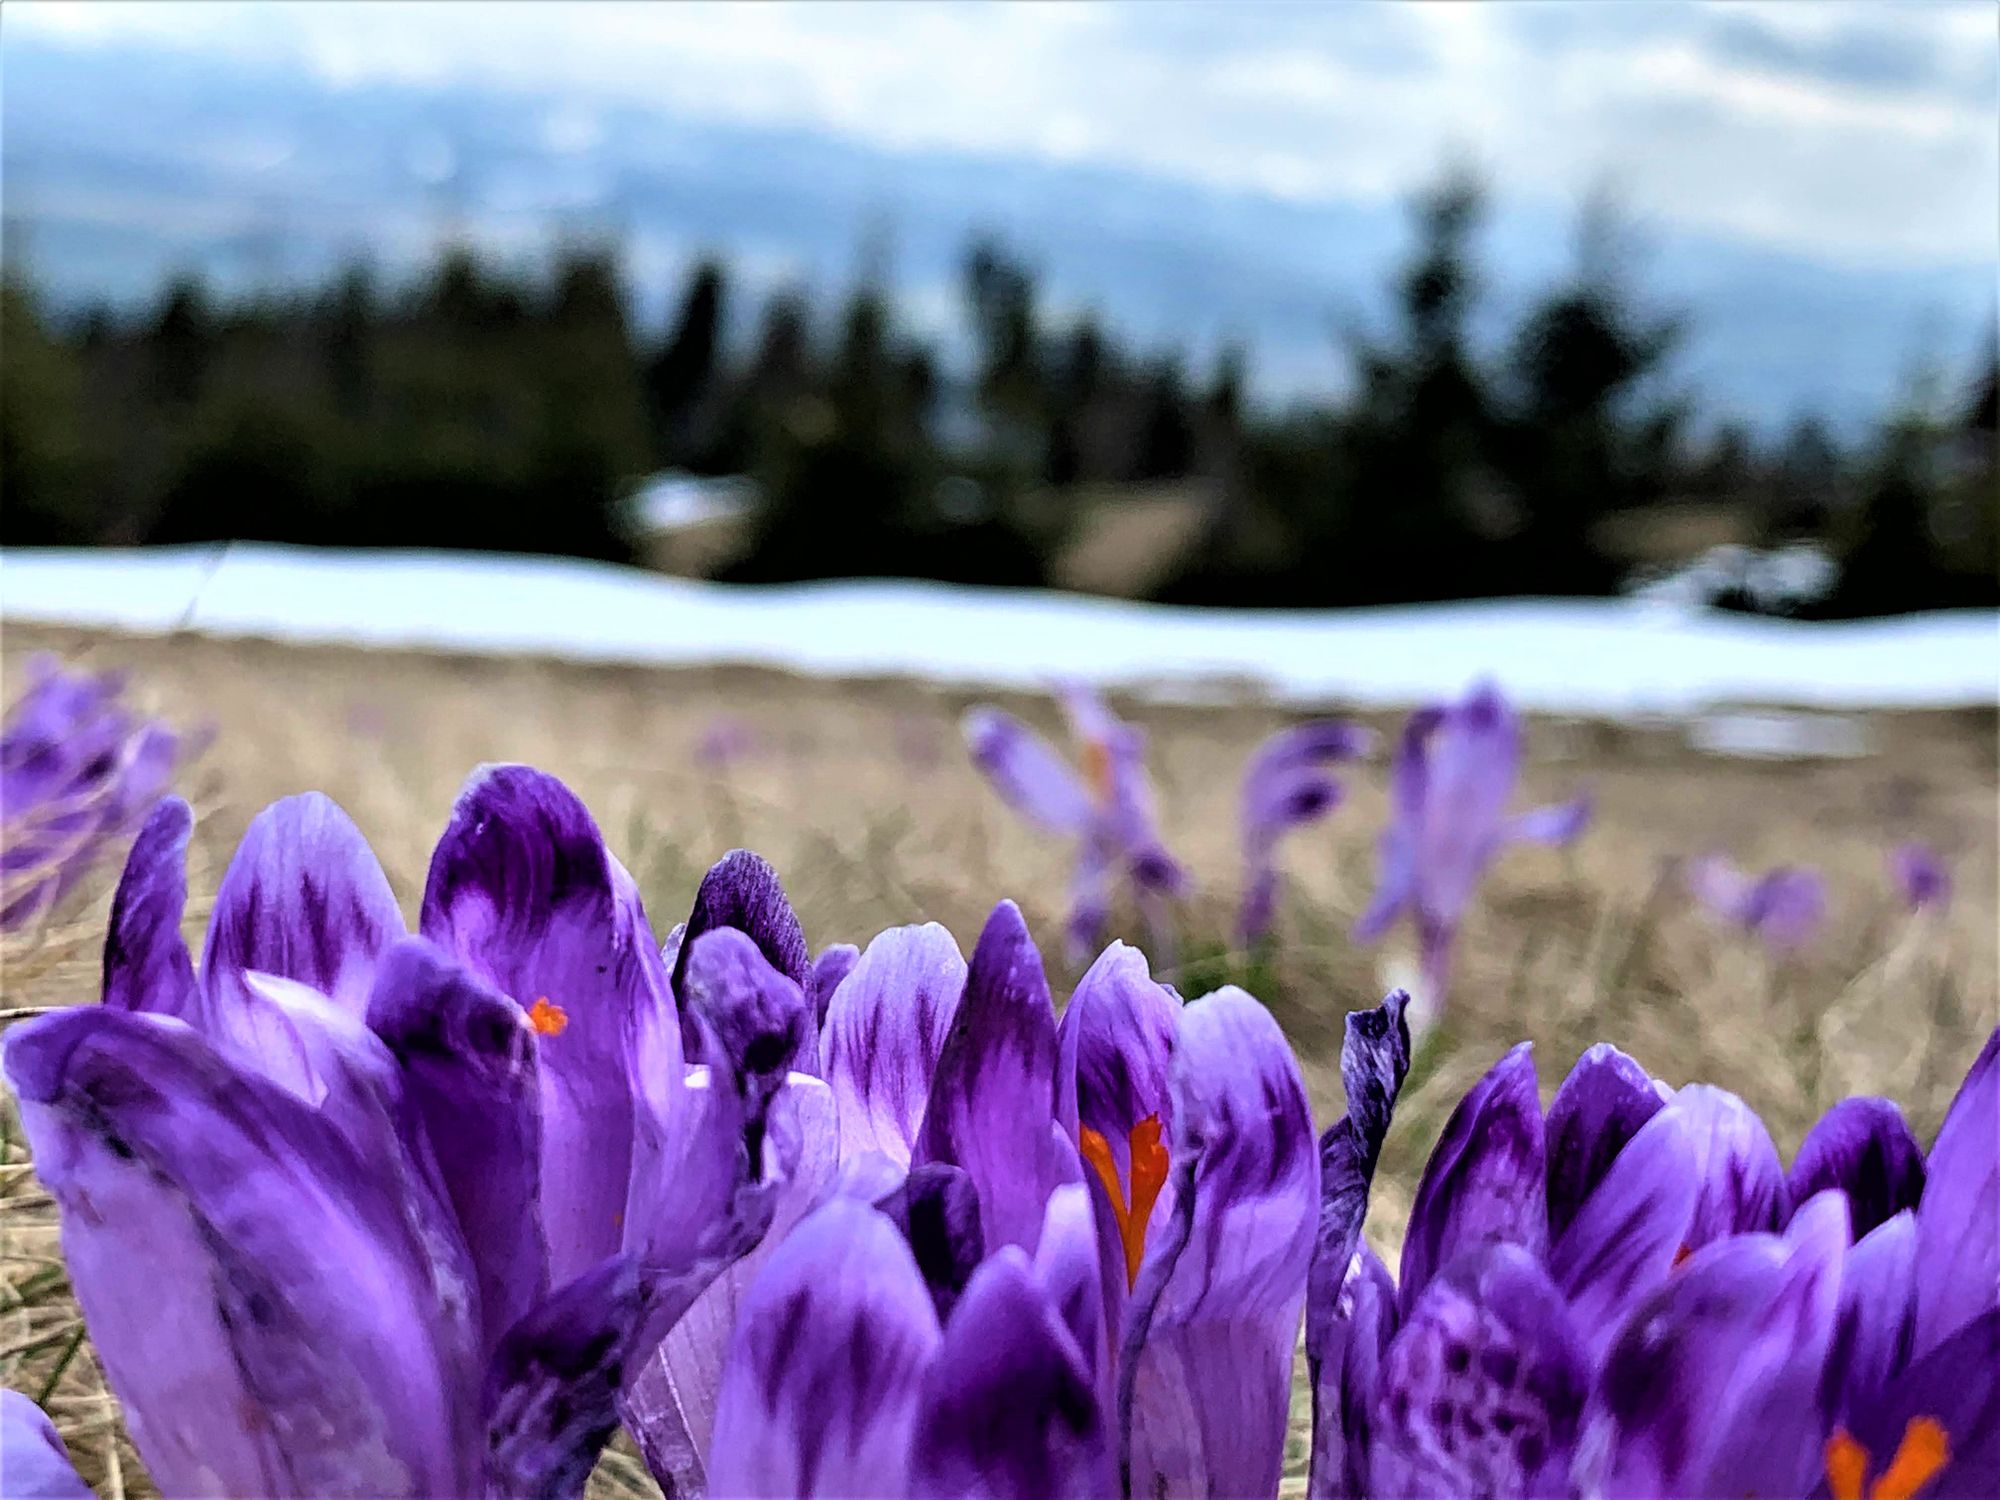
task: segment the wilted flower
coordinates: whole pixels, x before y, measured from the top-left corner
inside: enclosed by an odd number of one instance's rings
[[[1950,901],[1952,886],[1950,873],[1941,856],[1930,845],[1913,840],[1891,850],[1888,858],[1892,876],[1904,900],[1913,912],[1930,909],[1942,910]]]
[[[1762,1122],[1735,1096],[1697,1085],[1671,1092],[1612,1047],[1592,1047],[1542,1112],[1526,1046],[1513,1050],[1465,1096],[1432,1153],[1413,1206],[1397,1279],[1359,1239],[1373,1165],[1409,1055],[1399,996],[1350,1020],[1343,1060],[1351,1113],[1322,1139],[1323,1206],[1306,1330],[1315,1416],[1313,1495],[1808,1495],[1823,1475],[1835,1500],[1892,1497],[1992,1494],[2000,1477],[2000,1072],[1997,1031],[1971,1069],[1927,1162],[1893,1104],[1849,1099],[1821,1119],[1786,1175]]]
[[[1150,784],[1143,765],[1144,737],[1139,729],[1118,719],[1096,695],[1074,684],[1061,693],[1071,730],[1081,745],[1082,775],[1072,770],[1042,738],[1012,715],[984,705],[968,711],[962,726],[975,763],[1004,801],[1032,822],[1076,839],[1077,853],[1067,934],[1072,955],[1085,955],[1099,944],[1109,912],[1113,880],[1121,876],[1130,882],[1159,938],[1166,928],[1158,903],[1183,891],[1186,875],[1159,840]]]
[[[1354,928],[1357,941],[1375,942],[1405,910],[1411,911],[1418,935],[1423,976],[1422,1010],[1432,1013],[1441,1003],[1448,983],[1451,949],[1460,919],[1488,865],[1512,841],[1564,844],[1579,836],[1589,818],[1589,803],[1582,799],[1511,816],[1506,811],[1516,786],[1521,758],[1520,728],[1515,715],[1492,685],[1482,685],[1459,704],[1420,708],[1407,721],[1393,761],[1391,822],[1379,841],[1377,894]]]
[[[1710,854],[1691,862],[1685,875],[1689,889],[1706,909],[1726,922],[1759,939],[1776,954],[1793,951],[1806,945],[1817,933],[1825,919],[1827,900],[1825,882],[1816,870],[1798,866],[1778,866],[1755,878],[1745,874],[1722,855]]]
[[[1344,790],[1327,768],[1363,753],[1369,742],[1367,732],[1345,722],[1325,720],[1289,727],[1267,738],[1247,762],[1243,778],[1240,829],[1245,860],[1244,893],[1238,921],[1239,936],[1246,945],[1262,940],[1275,914],[1278,878],[1274,852],[1285,833],[1328,815],[1340,802]]]
[[[189,746],[163,724],[143,720],[123,701],[124,679],[118,674],[92,675],[65,669],[54,657],[43,655],[29,663],[30,686],[10,710],[0,736],[0,930],[22,927],[48,912],[93,867],[133,833],[155,800],[165,791]]]
[[[580,803],[555,780],[519,766],[480,771],[467,786],[432,860],[419,937],[408,936],[387,882],[357,829],[324,797],[288,798],[255,819],[221,885],[198,972],[180,936],[189,812],[176,800],[161,803],[135,843],[111,913],[102,1004],[52,1013],[8,1033],[4,1059],[41,1177],[61,1208],[65,1258],[95,1346],[152,1475],[167,1493],[404,1496],[574,1494],[613,1427],[624,1380],[721,1269],[755,1243],[768,1222],[798,1094],[825,1090],[784,1070],[812,1029],[804,995],[741,930],[702,930],[686,944],[684,996],[700,1020],[707,1066],[683,1071],[675,1001],[635,892]]]
[[[25,1395],[10,1389],[0,1388],[0,1474],[10,1500],[94,1500],[93,1493],[73,1468],[66,1447],[45,1412]]]

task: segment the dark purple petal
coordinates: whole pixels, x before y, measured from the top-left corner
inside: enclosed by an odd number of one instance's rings
[[[1728,1235],[1775,1229],[1789,1216],[1788,1190],[1776,1149],[1761,1119],[1739,1097],[1708,1085],[1690,1085],[1678,1091],[1668,1109],[1683,1120],[1695,1155],[1698,1195],[1686,1242],[1691,1250]]]
[[[1513,1048],[1468,1093],[1454,1111],[1428,1161],[1412,1207],[1401,1261],[1400,1292],[1406,1316],[1430,1279],[1460,1255],[1490,1240],[1519,1245],[1538,1258],[1546,1253],[1548,1232],[1545,1178],[1544,1128],[1530,1043]]]
[[[808,1217],[779,1247],[745,1302],[724,1370],[708,1464],[712,1495],[735,1497],[896,1497],[907,1494],[911,1440],[925,1377],[939,1351],[939,1326],[914,1265],[893,1226],[872,1209],[851,1200],[834,1199]]]
[[[1372,1010],[1347,1014],[1341,1060],[1348,1110],[1322,1137],[1319,1146],[1321,1199],[1307,1304],[1306,1352],[1316,1385],[1327,1374],[1338,1377],[1336,1314],[1359,1247],[1373,1175],[1400,1088],[1409,1068],[1411,1042],[1405,1015],[1408,995],[1398,989]]]
[[[1963,1325],[1914,1362],[1875,1405],[1852,1412],[1852,1433],[1874,1457],[1877,1471],[1887,1465],[1914,1421],[1926,1418],[1944,1428],[1948,1457],[1945,1467],[1917,1493],[1923,1500],[1989,1500],[2000,1491],[2000,1308],[1989,1308]]]
[[[487,1372],[482,1403],[486,1436],[484,1467],[488,1500],[563,1500],[580,1496],[597,1458],[618,1424],[617,1398],[646,1296],[643,1280],[630,1258],[619,1254],[564,1286],[536,1306],[503,1336]]]
[[[4,1477],[7,1495],[14,1500],[94,1500],[93,1493],[77,1474],[67,1449],[47,1415],[28,1397],[11,1389],[0,1389],[0,1477]]]
[[[933,1163],[914,1167],[894,1190],[876,1200],[874,1206],[902,1232],[933,1302],[940,1322],[947,1320],[986,1252],[977,1191],[967,1173],[952,1165]]]
[[[467,1267],[436,1206],[398,1166],[400,1154],[386,1126],[373,1151],[359,1149],[333,1122],[283,1089],[232,1065],[194,1032],[168,1019],[90,1006],[47,1016],[8,1033],[5,1059],[40,1176],[62,1211],[64,1256],[95,1346],[151,1475],[166,1493],[290,1496],[420,1496],[469,1493],[476,1482],[476,1338]]]
[[[1598,1043],[1585,1051],[1553,1097],[1546,1118],[1548,1206],[1551,1236],[1559,1237],[1609,1169],[1616,1156],[1666,1102],[1667,1092],[1637,1063],[1609,1043]]]
[[[1123,1460],[1132,1493],[1270,1494],[1281,1470],[1291,1371],[1319,1212],[1318,1158],[1303,1080],[1283,1033],[1262,1005],[1239,989],[1227,988],[1183,1008],[1173,1061],[1174,1125],[1170,1154],[1176,1209],[1172,1221],[1149,1239],[1122,1335],[1119,1405]]]
[[[1101,1267],[1094,1204],[1082,1183],[1058,1187],[1050,1196],[1042,1233],[1033,1258],[1033,1271],[1048,1301],[1071,1334],[1104,1399],[1109,1400],[1111,1361],[1102,1291]]]
[[[632,880],[606,850],[595,823],[576,796],[554,778],[524,766],[488,766],[468,780],[432,857],[421,922],[423,935],[532,1014],[547,1028],[538,1047],[543,1119],[542,1214],[554,1282],[563,1282],[595,1267],[618,1248],[632,1157],[636,1110],[629,1058],[631,1032],[653,1018],[674,1016],[664,972]],[[678,1035],[656,1047],[644,1082],[656,1110],[669,1110],[681,1075]]]
[[[951,1163],[964,1169],[977,1187],[988,1248],[1015,1243],[1031,1252],[1038,1238],[1049,1192],[1063,1181],[1077,1180],[1081,1170],[1072,1147],[1056,1128],[1057,1023],[1040,956],[1014,903],[1003,900],[987,922],[969,966],[964,993],[940,1053],[913,1159]]]
[[[500,1338],[548,1289],[548,1254],[537,1209],[541,1167],[541,1099],[534,1034],[518,1004],[486,985],[422,938],[407,938],[391,946],[379,963],[367,1021],[398,1063],[411,1129],[422,1133],[421,1152],[433,1161],[477,1272],[484,1349],[491,1351]]]
[[[1008,806],[1042,827],[1059,832],[1080,834],[1097,815],[1089,793],[1073,771],[1043,739],[1015,717],[997,709],[978,707],[966,713],[962,730],[976,766]]]
[[[1084,749],[1086,788],[1093,798],[1092,829],[1107,844],[1107,857],[1122,869],[1142,894],[1177,896],[1186,889],[1187,875],[1164,847],[1159,836],[1152,788],[1144,763],[1145,739],[1144,732],[1116,717],[1100,697],[1083,685],[1071,682],[1059,693],[1072,730]]]
[[[1928,1179],[1918,1213],[1918,1288],[1917,1353],[1935,1348],[1957,1328],[2000,1303],[2000,1031],[1998,1027],[1989,1037],[1949,1109],[1928,1160]]]
[[[1094,833],[1079,841],[1072,870],[1069,892],[1069,908],[1065,922],[1066,951],[1073,963],[1080,963],[1100,947],[1110,914],[1114,851],[1103,836]]]
[[[1365,731],[1341,721],[1324,720],[1288,727],[1267,738],[1247,761],[1242,786],[1240,832],[1245,860],[1245,900],[1238,927],[1246,941],[1257,941],[1268,929],[1275,901],[1276,871],[1273,859],[1275,848],[1285,833],[1328,815],[1342,798],[1342,787],[1325,768],[1364,752],[1370,739]]]
[[[833,1093],[840,1121],[842,1157],[849,1158],[874,1149],[905,1165],[920,1130],[937,1064],[965,988],[966,965],[951,934],[939,924],[891,928],[874,938],[831,1000],[822,1023],[820,1073]]]
[[[1912,841],[1890,851],[1889,862],[1892,876],[1906,904],[1913,910],[1942,909],[1949,904],[1952,888],[1950,872],[1942,858],[1927,844]]]
[[[725,855],[703,877],[685,928],[684,940],[671,975],[674,995],[683,1001],[686,959],[694,939],[717,928],[734,928],[750,936],[772,967],[804,989],[812,967],[804,933],[773,866],[752,851],[737,849]]]
[[[680,958],[683,1037],[692,1024],[703,1038],[702,1057],[713,1064],[725,1058],[739,1084],[761,1089],[766,1097],[780,1085],[812,1041],[813,1016],[800,984],[773,967],[751,937],[739,929],[719,927],[695,936],[684,947]]]
[[[1171,1139],[1173,1113],[1170,1068],[1180,1002],[1171,990],[1153,980],[1143,952],[1115,942],[1103,952],[1078,983],[1058,1027],[1058,1111],[1073,1096],[1076,1126],[1095,1134],[1084,1154],[1088,1168],[1086,1179],[1100,1228],[1097,1240],[1102,1261],[1102,1297],[1111,1328],[1119,1325],[1129,1285],[1126,1251],[1117,1229],[1119,1217],[1133,1201],[1132,1134],[1146,1120],[1156,1121],[1161,1143]],[[1161,1190],[1145,1222],[1162,1225],[1171,1213],[1171,1194]],[[1117,1187],[1117,1205],[1103,1174],[1107,1167]],[[1063,1087],[1065,1079],[1075,1079],[1073,1095]]]
[[[1822,1189],[1837,1188],[1847,1195],[1857,1240],[1902,1210],[1916,1208],[1923,1191],[1926,1170],[1922,1151],[1897,1105],[1885,1099],[1853,1096],[1834,1105],[1813,1127],[1799,1149],[1788,1178],[1790,1201],[1800,1204]]]
[[[1914,1214],[1906,1209],[1859,1238],[1848,1256],[1843,1274],[1840,1343],[1834,1366],[1845,1371],[1836,1407],[1838,1416],[1873,1406],[1909,1362],[1915,1343],[1916,1289],[1916,1227]]]
[[[1589,1365],[1569,1311],[1536,1259],[1512,1244],[1489,1243],[1456,1262],[1425,1287],[1388,1348],[1375,1398],[1369,1457],[1370,1496],[1533,1496],[1565,1494],[1589,1386]]]
[[[1761,1233],[1722,1240],[1691,1256],[1647,1302],[1636,1308],[1605,1358],[1585,1446],[1609,1466],[1586,1492],[1659,1497],[1716,1494],[1800,1494],[1809,1489],[1823,1433],[1815,1402],[1837,1316],[1841,1245],[1823,1235],[1793,1246]],[[1844,1240],[1844,1224],[1835,1224],[1835,1239]]]
[[[1827,898],[1824,880],[1816,871],[1785,866],[1767,873],[1752,890],[1750,927],[1773,951],[1784,952],[1800,948],[1816,935],[1826,916]]]
[[[357,827],[335,803],[316,792],[274,802],[252,821],[219,887],[202,956],[201,985],[211,1017],[245,1004],[240,975],[249,969],[309,985],[357,1016],[365,1010],[378,953],[407,930],[382,868]]]
[[[1600,1356],[1630,1308],[1664,1282],[1686,1242],[1698,1194],[1693,1148],[1681,1118],[1666,1112],[1647,1122],[1612,1162],[1601,1182],[1554,1243],[1549,1258],[1550,1275],[1569,1302],[1578,1331],[1594,1359]]]
[[[112,905],[103,958],[103,1000],[106,1005],[129,1010],[154,1012],[192,1021],[199,1005],[193,966],[181,929],[187,893],[186,853],[193,822],[191,810],[181,798],[163,798],[154,808],[131,847]]]
[[[1541,807],[1510,817],[1505,827],[1505,836],[1509,841],[1564,846],[1578,838],[1589,824],[1593,811],[1591,798],[1583,797],[1563,803]]]
[[[1385,1265],[1364,1243],[1355,1253],[1333,1303],[1323,1314],[1312,1378],[1313,1441],[1308,1492],[1311,1500],[1364,1500],[1374,1428],[1373,1413],[1384,1358],[1398,1326],[1396,1288]]]
[[[806,988],[808,996],[813,1004],[816,1021],[822,1025],[834,993],[858,963],[861,950],[852,944],[836,943],[829,946],[814,959]],[[819,1060],[815,1057],[812,1065],[817,1068]]]
[[[1096,1500],[1117,1493],[1104,1415],[1085,1360],[1035,1278],[1026,1255],[1010,1245],[981,1265],[952,1317],[924,1384],[912,1448],[910,1493],[932,1500]]]

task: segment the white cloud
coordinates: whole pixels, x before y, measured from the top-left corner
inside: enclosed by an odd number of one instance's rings
[[[1992,81],[2000,44],[1990,4],[1902,6],[1891,12],[1843,3],[1752,5],[1298,8],[1267,16],[1179,3],[1171,25],[1147,5],[769,3],[754,5],[438,4],[9,4],[9,24],[76,43],[133,41],[272,64],[305,64],[336,83],[474,81],[544,94],[574,109],[617,101],[698,117],[801,127],[888,148],[1077,161],[1305,201],[1400,194],[1450,152],[1468,150],[1510,191],[1571,198],[1608,178],[1646,218],[1853,262],[1968,260],[1996,254],[1995,203],[2000,197],[2000,111]],[[1857,74],[1881,28],[1892,27],[1906,76],[1891,90]]]

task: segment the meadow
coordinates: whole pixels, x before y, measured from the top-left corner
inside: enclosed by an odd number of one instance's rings
[[[1462,931],[1450,1007],[1404,1091],[1373,1196],[1370,1236],[1387,1255],[1437,1128],[1465,1088],[1517,1039],[1534,1040],[1545,1096],[1585,1045],[1609,1037],[1670,1083],[1703,1080],[1740,1093],[1760,1111],[1787,1155],[1825,1105],[1850,1092],[1884,1093],[1901,1100],[1926,1140],[1996,1016],[1996,719],[1984,710],[1858,715],[1866,753],[1835,759],[1733,759],[1693,749],[1684,725],[1530,717],[1520,807],[1589,792],[1596,816],[1569,850],[1515,849],[1495,866]],[[431,849],[464,776],[481,761],[527,760],[573,785],[638,883],[658,933],[684,916],[700,874],[727,848],[756,848],[778,868],[814,949],[922,918],[943,921],[967,948],[995,900],[1016,898],[1041,941],[1059,1001],[1075,978],[1060,941],[1069,872],[1066,848],[1011,815],[968,764],[957,721],[973,702],[996,701],[1061,741],[1053,701],[891,680],[834,681],[752,669],[651,669],[9,626],[0,653],[10,686],[32,652],[52,650],[74,664],[130,669],[143,704],[179,725],[210,725],[214,739],[183,782],[199,816],[191,854],[190,940],[244,824],[272,798],[314,787],[334,796],[365,830],[412,917]],[[1276,937],[1262,952],[1237,951],[1230,936],[1240,881],[1236,799],[1243,759],[1265,734],[1304,715],[1257,703],[1170,706],[1117,700],[1147,734],[1165,841],[1199,883],[1179,909],[1176,952],[1155,954],[1156,971],[1191,996],[1233,981],[1268,1003],[1293,1040],[1322,1126],[1342,1110],[1337,1054],[1344,1013],[1375,1003],[1411,966],[1406,934],[1363,948],[1348,933],[1374,890],[1374,841],[1386,817],[1386,756],[1399,716],[1356,713],[1379,737],[1374,757],[1341,773],[1349,796],[1331,817],[1287,843]],[[44,1399],[100,1494],[149,1494],[68,1300],[51,1211],[9,1117],[0,1164],[0,1382]],[[1781,960],[1694,907],[1679,884],[1677,860],[1721,849],[1752,870],[1794,861],[1824,872],[1832,914],[1815,943]],[[6,940],[0,994],[5,1019],[94,999],[110,870],[57,923]],[[1957,889],[1948,909],[1910,915],[1889,880],[1886,851],[1912,836],[1929,840],[1948,860]],[[607,1493],[653,1493],[641,1467],[614,1449],[595,1481]],[[1140,940],[1135,913],[1119,910],[1116,932]]]

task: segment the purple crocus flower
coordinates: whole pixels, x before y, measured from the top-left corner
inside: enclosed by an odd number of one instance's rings
[[[1723,856],[1711,854],[1692,861],[1685,878],[1696,899],[1715,916],[1763,942],[1774,954],[1793,952],[1809,943],[1825,921],[1827,901],[1825,882],[1818,872],[1801,866],[1777,866],[1757,878],[1746,875]]]
[[[1364,753],[1371,739],[1364,730],[1341,721],[1324,720],[1288,727],[1268,737],[1249,759],[1243,777],[1240,829],[1245,861],[1244,894],[1238,920],[1239,937],[1246,946],[1260,942],[1268,932],[1275,913],[1278,881],[1275,853],[1282,836],[1329,814],[1340,802],[1344,789],[1326,768]]]
[[[1906,904],[1912,911],[1941,910],[1949,904],[1952,890],[1951,874],[1944,861],[1934,848],[1920,841],[1909,841],[1893,849],[1888,858],[1891,875]]]
[[[1415,1198],[1397,1278],[1359,1238],[1370,1176],[1409,1055],[1401,996],[1350,1018],[1343,1063],[1351,1112],[1322,1139],[1323,1206],[1309,1302],[1306,1345],[1314,1386],[1313,1495],[1807,1495],[1823,1474],[1837,1500],[1863,1500],[1862,1475],[1878,1473],[1871,1497],[1959,1494],[1991,1494],[2000,1475],[2000,1212],[2000,1087],[1992,1040],[1974,1066],[1926,1165],[1896,1111],[1881,1101],[1846,1101],[1816,1126],[1787,1178],[1762,1123],[1734,1096],[1696,1085],[1671,1093],[1615,1048],[1591,1048],[1542,1111],[1526,1046],[1511,1051],[1468,1094],[1445,1127]]]
[[[43,916],[121,841],[132,834],[190,750],[189,744],[163,724],[142,720],[123,700],[124,678],[116,673],[93,675],[66,670],[53,656],[42,655],[29,662],[30,686],[10,710],[0,734],[0,930],[17,929]]]
[[[1161,843],[1144,759],[1144,733],[1117,718],[1096,695],[1074,684],[1061,692],[1071,729],[1082,748],[1082,775],[1071,769],[1041,737],[1012,715],[984,705],[968,711],[962,726],[975,763],[1004,801],[1033,823],[1073,838],[1078,846],[1067,935],[1073,956],[1096,949],[1108,918],[1114,879],[1129,880],[1159,941],[1167,928],[1159,903],[1185,890],[1186,874]]]
[[[1589,819],[1589,802],[1582,799],[1511,816],[1506,811],[1517,781],[1521,757],[1519,720],[1491,684],[1479,686],[1461,703],[1420,708],[1407,720],[1392,764],[1391,819],[1379,842],[1377,892],[1353,931],[1358,942],[1375,942],[1407,909],[1418,932],[1425,993],[1419,997],[1423,1013],[1435,1013],[1447,987],[1452,944],[1463,913],[1488,865],[1512,841],[1566,844],[1579,835]]]
[[[698,738],[693,753],[696,763],[711,773],[719,773],[735,762],[754,756],[764,749],[764,740],[754,725],[739,715],[719,713],[709,719]]]
[[[7,1495],[16,1500],[94,1500],[93,1494],[74,1469],[66,1447],[46,1413],[28,1397],[14,1390],[0,1388],[0,1478],[4,1478]]]
[[[420,936],[409,936],[380,867],[345,814],[318,795],[281,801],[255,819],[221,884],[198,971],[180,937],[188,808],[163,801],[136,840],[115,900],[105,954],[104,1004],[49,1014],[8,1033],[4,1058],[42,1178],[61,1208],[65,1258],[94,1343],[152,1475],[167,1493],[412,1496],[576,1494],[616,1420],[622,1384],[707,1285],[764,1232],[786,1164],[784,1065],[809,1026],[804,996],[740,931],[706,932],[688,945],[685,994],[700,1023],[707,1066],[683,1073],[675,1001],[635,892],[581,805],[559,782],[523,767],[492,767],[470,781],[432,860]]]

